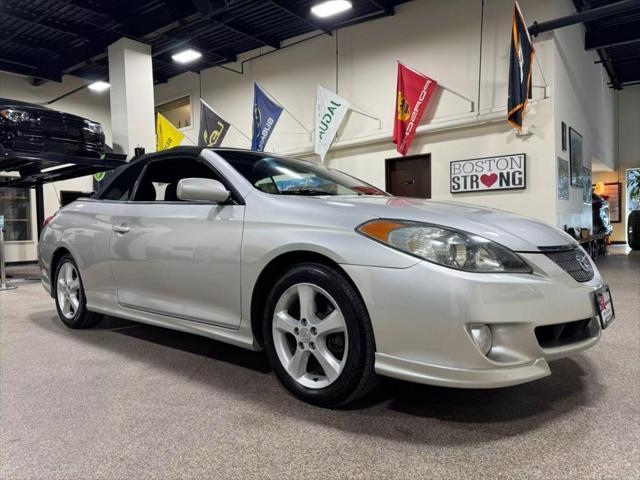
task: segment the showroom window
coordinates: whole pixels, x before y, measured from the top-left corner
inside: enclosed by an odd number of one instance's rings
[[[188,128],[192,126],[192,116],[191,99],[190,94],[161,104],[156,106],[156,112],[161,114],[173,125],[178,128]]]
[[[4,187],[0,186],[0,214],[4,216],[5,229],[5,241],[28,241],[32,239],[31,216],[31,202],[29,189],[23,188]],[[4,182],[4,177],[0,177],[0,185]]]

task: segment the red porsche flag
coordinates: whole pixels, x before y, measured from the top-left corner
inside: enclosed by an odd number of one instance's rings
[[[419,124],[425,108],[437,86],[436,81],[398,62],[397,92],[394,124],[393,141],[396,145],[399,153],[405,156],[409,148],[417,127]]]

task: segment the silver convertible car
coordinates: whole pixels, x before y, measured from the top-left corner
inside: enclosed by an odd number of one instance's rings
[[[43,285],[54,298],[61,321],[72,329],[90,327],[109,315],[197,334],[253,350],[263,349],[276,375],[291,392],[308,402],[324,406],[340,406],[368,392],[379,375],[433,385],[471,388],[506,387],[550,375],[549,361],[581,351],[595,344],[614,315],[610,292],[591,260],[572,238],[553,226],[504,212],[465,204],[394,197],[353,177],[313,162],[242,150],[182,147],[137,158],[116,171],[110,182],[92,198],[78,200],[62,208],[45,226],[38,246]]]

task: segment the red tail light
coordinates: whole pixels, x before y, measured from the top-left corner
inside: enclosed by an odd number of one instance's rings
[[[58,212],[55,212],[53,215],[46,217],[44,221],[43,222],[43,228],[45,227],[57,216]]]

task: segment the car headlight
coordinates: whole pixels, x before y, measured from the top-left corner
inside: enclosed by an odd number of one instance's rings
[[[436,264],[451,268],[472,272],[487,272],[532,273],[531,268],[516,254],[507,248],[501,245],[482,237],[440,226],[408,221],[384,220],[374,220],[364,224],[357,228],[358,232],[390,247]]]
[[[85,119],[84,121],[85,125],[85,129],[93,133],[99,134],[103,133],[103,130],[101,124],[97,122],[95,122]]]
[[[18,110],[12,109],[4,109],[0,111],[0,116],[6,119],[11,121],[16,122],[28,121],[30,117],[29,113],[25,111]]]

